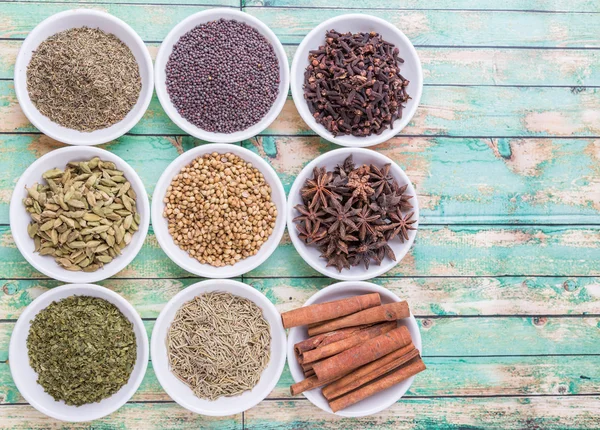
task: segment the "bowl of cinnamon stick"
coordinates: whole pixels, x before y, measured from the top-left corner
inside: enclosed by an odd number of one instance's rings
[[[400,399],[410,387],[416,374],[422,372],[426,367],[421,357],[421,338],[417,322],[410,311],[408,303],[381,286],[366,282],[340,282],[327,287],[311,297],[303,307],[282,313],[283,326],[290,329],[287,344],[288,364],[295,382],[289,389],[293,396],[303,394],[316,406],[327,412],[347,417],[358,417],[372,415],[385,409]]]

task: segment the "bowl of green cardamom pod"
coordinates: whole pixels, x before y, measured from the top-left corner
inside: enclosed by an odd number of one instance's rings
[[[129,400],[138,388],[145,374],[149,358],[148,339],[143,322],[134,308],[125,298],[106,288],[91,284],[71,284],[53,288],[45,292],[30,303],[20,316],[15,326],[10,340],[9,355],[10,370],[16,386],[24,399],[43,414],[59,420],[73,422],[89,421],[101,418],[117,410]]]
[[[10,227],[16,246],[24,257],[35,269],[52,278],[68,283],[91,283],[110,277],[122,270],[132,261],[142,247],[148,230],[150,215],[148,198],[143,184],[136,171],[117,155],[102,149],[91,147],[68,147],[49,152],[30,165],[17,182],[10,204]],[[36,276],[32,269],[31,276]]]

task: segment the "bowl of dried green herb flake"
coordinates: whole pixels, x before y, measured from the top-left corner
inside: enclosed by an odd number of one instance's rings
[[[95,145],[105,143],[120,137],[138,123],[148,107],[152,96],[154,83],[152,62],[149,53],[142,40],[132,28],[121,20],[105,12],[81,9],[65,11],[54,15],[41,22],[31,31],[21,46],[15,65],[14,80],[15,90],[21,109],[32,124],[45,134],[58,141],[73,145]]]
[[[92,283],[112,276],[125,268],[135,257],[143,245],[149,226],[150,214],[148,198],[142,181],[134,168],[113,153],[99,148],[78,146],[61,148],[47,153],[29,166],[19,179],[11,198],[9,217],[12,236],[19,251],[34,268],[52,278],[71,283]]]
[[[115,411],[128,401],[138,388],[144,376],[149,358],[148,338],[142,320],[132,305],[120,295],[106,288],[90,284],[72,284],[51,289],[35,299],[20,316],[12,333],[9,349],[9,360],[12,377],[20,393],[33,407],[52,418],[72,422],[89,421],[103,417]]]

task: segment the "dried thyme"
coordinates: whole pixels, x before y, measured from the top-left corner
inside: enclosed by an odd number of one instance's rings
[[[65,127],[85,132],[89,132],[109,127],[123,119],[136,104],[142,87],[138,64],[129,47],[114,35],[106,33],[99,29],[81,27],[63,31],[50,37],[40,44],[33,54],[27,69],[27,87],[31,100],[40,112],[54,122]]]
[[[58,401],[63,400],[66,404],[79,406],[99,401],[112,395],[128,382],[137,358],[136,339],[132,324],[119,310],[115,305],[101,298],[85,296],[73,296],[52,303],[36,315],[32,322],[27,339],[28,354],[31,367],[38,373],[38,382],[48,394]]]
[[[388,243],[396,238],[403,242],[409,239],[409,230],[415,230],[416,221],[410,200],[414,197],[406,194],[407,185],[400,186],[390,174],[391,165],[378,166],[373,164],[356,167],[350,155],[346,160],[331,171],[318,167],[314,169],[312,178],[308,179],[301,190],[303,204],[295,206],[298,215],[294,219],[300,238],[306,244],[317,247],[321,252],[321,257],[327,260],[327,266],[333,266],[339,271],[360,265],[368,269],[371,263],[380,264],[386,257],[395,260],[395,254]]]
[[[34,243],[34,251],[42,255],[52,256],[58,264],[67,270],[90,272],[100,269],[104,264],[109,263],[130,243],[141,221],[136,204],[136,194],[122,171],[117,170],[115,163],[100,160],[97,156],[91,160],[69,162],[65,171],[55,168],[45,172],[42,176],[46,183],[33,185],[27,189],[28,195],[23,202],[32,220],[28,227],[28,233]]]

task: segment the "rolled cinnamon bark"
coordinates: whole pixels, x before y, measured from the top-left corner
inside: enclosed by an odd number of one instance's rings
[[[307,378],[315,375],[314,369],[309,369],[311,370],[304,371],[304,375],[306,379]]]
[[[304,352],[350,337],[367,326],[356,326],[317,335],[295,344],[294,349],[297,356],[301,356]]]
[[[353,347],[313,365],[313,368],[318,378],[323,381],[337,379],[364,365],[380,358],[411,343],[412,342],[409,331],[405,326],[401,326],[381,335]]]
[[[381,304],[381,300],[378,293],[370,293],[368,294],[356,296],[345,299],[307,306],[283,313],[281,315],[284,328],[288,328],[298,326],[312,324],[337,318],[361,311]],[[326,333],[324,331],[319,333]]]
[[[323,381],[319,380],[316,376],[311,376],[303,380],[290,386],[290,392],[292,396],[294,396],[302,393],[322,386],[326,384],[331,381]]]
[[[308,331],[309,337],[343,328],[388,321],[392,321],[409,317],[410,313],[407,301],[402,301],[375,307],[358,312],[309,328]]]
[[[322,391],[325,398],[330,401],[363,386],[375,380],[381,376],[407,363],[413,359],[419,356],[419,351],[415,349],[414,345],[411,344],[406,347],[400,349],[380,359],[366,365],[325,387]],[[390,360],[391,355],[396,357]]]
[[[397,327],[397,322],[394,321],[384,323],[375,325],[359,331],[354,335],[336,342],[308,351],[304,352],[302,356],[303,363],[312,363],[339,353],[373,338],[388,332]]]
[[[333,412],[337,412],[371,396],[403,381],[413,376],[426,369],[426,366],[420,357],[412,360],[407,364],[391,372],[377,380],[328,403]]]

